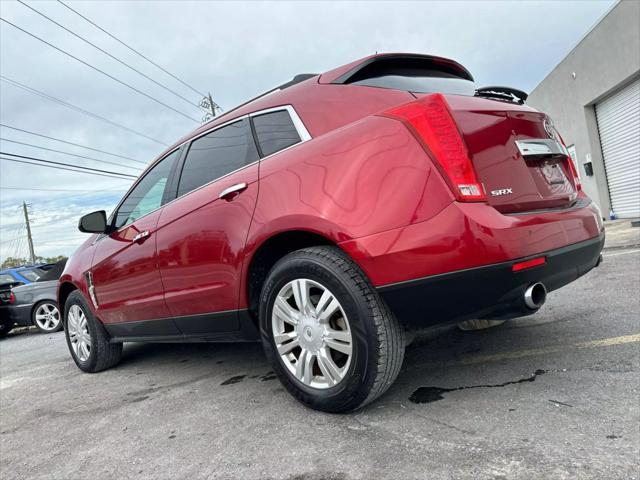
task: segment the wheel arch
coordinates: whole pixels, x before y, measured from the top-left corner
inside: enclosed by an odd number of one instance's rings
[[[258,314],[259,299],[263,284],[271,268],[284,256],[294,251],[304,248],[323,245],[340,247],[337,242],[326,236],[314,231],[301,229],[296,229],[278,232],[265,239],[258,245],[250,259],[245,280],[247,303],[249,312],[253,320],[257,322]]]
[[[67,299],[72,292],[78,289],[76,285],[69,281],[65,281],[58,287],[57,303],[64,321],[64,307]]]

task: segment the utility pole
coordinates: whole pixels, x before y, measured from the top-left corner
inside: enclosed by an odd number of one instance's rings
[[[200,106],[210,111],[203,117],[202,122],[204,123],[212,119],[216,116],[216,110],[222,110],[218,104],[214,102],[209,91],[208,95],[203,98],[200,103]]]
[[[31,263],[33,266],[36,262],[32,238],[27,205],[23,200],[23,210],[24,214],[27,233],[28,243]]]

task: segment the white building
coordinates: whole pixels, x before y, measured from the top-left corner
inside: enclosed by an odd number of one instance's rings
[[[584,190],[601,208],[605,216],[612,210],[618,218],[640,218],[640,0],[622,0],[614,6],[580,42],[531,93],[526,103],[550,115],[555,123],[576,163]]]

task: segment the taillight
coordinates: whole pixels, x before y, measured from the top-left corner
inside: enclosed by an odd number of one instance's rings
[[[8,303],[13,304],[15,301],[15,296],[13,292],[10,292],[9,299],[8,298]]]
[[[577,172],[576,167],[572,158],[568,153],[567,156],[567,161],[568,167],[573,176],[576,189],[578,191],[582,189],[581,181],[580,180]]]
[[[482,185],[478,180],[464,141],[449,110],[448,105],[442,94],[430,94],[418,100],[386,111],[386,115],[404,122],[428,151],[450,185],[458,200],[463,201],[486,201],[486,196]]]
[[[563,139],[555,127],[553,129],[557,137],[557,140],[563,145],[566,156],[566,165],[571,173],[573,177],[576,191],[582,190],[582,187],[577,170],[572,157],[570,155]]]

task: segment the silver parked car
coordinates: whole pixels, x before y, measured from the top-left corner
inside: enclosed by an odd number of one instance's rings
[[[16,325],[21,326],[35,326],[42,332],[48,333],[62,330],[62,319],[56,299],[58,279],[62,273],[66,263],[66,259],[57,263],[36,281],[32,283],[12,288],[13,297],[12,302],[4,306],[10,322],[10,328]]]

